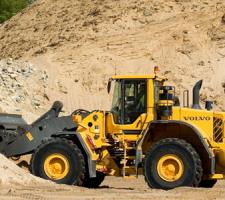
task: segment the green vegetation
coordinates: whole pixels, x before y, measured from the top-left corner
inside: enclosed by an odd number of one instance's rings
[[[33,1],[29,0],[0,0],[0,23],[4,22],[5,21],[10,18],[18,12],[24,8],[30,3]]]

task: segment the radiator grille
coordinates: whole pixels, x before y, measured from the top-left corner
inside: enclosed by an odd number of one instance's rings
[[[213,127],[213,133],[214,141],[217,142],[223,142],[223,136],[224,124],[223,119],[215,117],[214,116]]]

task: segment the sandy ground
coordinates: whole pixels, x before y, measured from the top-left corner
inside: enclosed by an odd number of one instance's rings
[[[88,189],[74,186],[54,185],[49,186],[38,184],[40,185],[25,186],[12,186],[8,187],[0,186],[0,199],[29,199],[34,200],[57,199],[61,200],[68,199],[77,199],[81,200],[83,199],[88,200],[101,199],[103,200],[108,199],[112,200],[115,199],[149,199],[147,200],[166,199],[188,200],[199,199],[205,200],[208,199],[225,199],[225,181],[219,181],[214,188],[210,189],[194,188],[178,188],[169,191],[157,190],[149,189],[142,176],[137,179],[125,179],[113,177],[107,177],[99,189]]]
[[[143,176],[139,176],[138,178],[130,178],[106,177],[106,178],[98,189],[89,189],[75,186],[59,185],[52,182],[41,179],[30,174],[27,168],[22,169],[13,162],[1,155],[0,156],[0,199],[29,199],[33,200],[56,199],[62,200],[63,199],[88,199],[92,200],[97,199],[152,199],[180,199],[178,200],[187,199],[224,199],[225,191],[224,189],[225,185],[225,181],[219,181],[212,189],[194,188],[177,188],[173,190],[167,191],[152,189],[150,189],[145,181]],[[20,159],[29,161],[29,156],[24,157]]]

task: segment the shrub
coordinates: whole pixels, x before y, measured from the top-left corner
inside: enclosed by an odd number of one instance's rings
[[[0,23],[4,22],[5,21],[10,18],[18,12],[23,9],[30,3],[33,1],[29,0],[0,0]]]

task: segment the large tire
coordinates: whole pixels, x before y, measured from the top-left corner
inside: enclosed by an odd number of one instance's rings
[[[87,175],[87,177],[84,181],[83,185],[82,186],[89,188],[95,188],[99,187],[104,180],[105,178],[105,174],[101,172],[96,171],[98,172],[96,172],[96,177],[93,178],[89,178]]]
[[[214,186],[217,182],[217,180],[213,180],[215,179],[211,180],[203,180],[199,183],[199,187],[206,188],[213,188]]]
[[[166,190],[171,189],[178,187],[183,186],[197,187],[201,180],[203,171],[202,166],[201,160],[198,154],[194,148],[190,144],[183,140],[175,138],[167,138],[161,140],[152,146],[150,150],[146,154],[144,165],[144,171],[145,179],[148,184],[152,188],[157,188]]]
[[[53,181],[60,184],[77,185],[81,185],[83,184],[86,172],[85,160],[79,148],[69,140],[58,138],[52,138],[43,142],[32,155],[31,164],[31,170],[32,174],[45,179]]]

